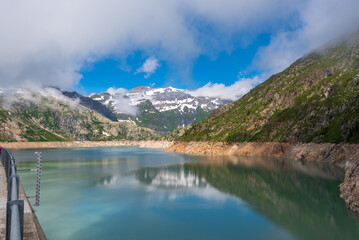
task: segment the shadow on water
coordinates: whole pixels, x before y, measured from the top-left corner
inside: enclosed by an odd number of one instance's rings
[[[339,196],[339,185],[344,176],[343,170],[334,166],[320,163],[300,163],[285,159],[256,158],[215,156],[211,157],[196,156],[200,162],[187,163],[181,166],[172,166],[165,168],[143,168],[136,172],[136,176],[141,183],[148,185],[152,185],[158,188],[183,188],[204,187],[208,184],[222,192],[239,198],[249,204],[255,211],[278,225],[287,229],[299,239],[358,239],[359,235],[358,218],[347,210],[344,202]]]

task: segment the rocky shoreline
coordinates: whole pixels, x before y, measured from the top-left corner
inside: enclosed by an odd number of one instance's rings
[[[5,148],[12,149],[23,149],[46,148],[61,148],[82,147],[99,147],[122,146],[138,146],[146,148],[166,149],[172,143],[168,141],[129,141],[84,141],[62,142],[0,142],[0,146]]]
[[[241,156],[283,157],[287,157],[299,161],[313,161],[330,163],[345,169],[345,177],[344,181],[340,186],[341,196],[346,202],[348,209],[359,214],[359,144],[346,144],[342,143],[338,144],[326,143],[321,144],[311,143],[290,143],[268,142],[233,143],[215,142],[174,142],[164,151],[173,152],[195,154],[231,154]]]

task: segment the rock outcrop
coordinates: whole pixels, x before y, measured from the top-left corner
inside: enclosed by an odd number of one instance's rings
[[[348,162],[347,163],[345,167],[346,171],[344,182],[340,185],[341,196],[345,201],[349,209],[357,213],[359,213],[359,158],[358,151],[357,150],[357,154],[352,156],[354,157]]]

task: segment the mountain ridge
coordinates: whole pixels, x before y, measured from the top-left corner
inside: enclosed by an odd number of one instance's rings
[[[321,50],[314,51],[300,58],[283,71],[272,76],[267,80],[254,88],[240,99],[227,105],[222,106],[215,110],[204,120],[188,129],[183,136],[177,140],[192,141],[257,142],[314,142],[318,143],[327,142],[337,143],[342,142],[359,143],[359,33],[347,41],[325,51]]]
[[[62,91],[63,95],[64,95],[69,98],[74,100],[79,99],[81,105],[92,110],[97,112],[103,116],[114,122],[116,122],[118,121],[116,117],[112,112],[111,110],[110,110],[105,106],[99,102],[92,99],[93,98],[83,96],[78,93],[74,91],[70,92],[66,91]]]
[[[28,141],[32,142],[41,141],[72,141],[81,140],[85,141],[90,140],[94,141],[115,140],[149,140],[158,139],[159,135],[152,130],[144,128],[128,122],[114,122],[95,111],[82,105],[81,100],[89,100],[76,93],[70,93],[72,98],[66,97],[63,92],[55,88],[45,88],[35,92],[28,90],[19,90],[16,94],[16,101],[12,102],[10,107],[5,108],[3,103],[6,99],[2,94],[0,101],[0,141],[4,142],[23,141]],[[107,107],[98,105],[96,101],[94,105],[102,109]],[[90,98],[89,102],[94,101]]]
[[[93,94],[90,96],[92,99],[100,102],[109,108],[116,116],[120,120],[131,121],[140,126],[147,127],[154,130],[163,135],[169,134],[177,128],[191,125],[198,122],[206,117],[211,111],[224,104],[231,101],[218,98],[204,97],[195,97],[191,95],[189,90],[178,89],[173,87],[155,88],[144,86],[137,86],[126,93],[119,91],[112,90],[101,94]],[[132,108],[132,112],[132,113],[125,112]],[[133,110],[134,108],[137,111],[134,115]],[[123,106],[127,104],[127,107]]]

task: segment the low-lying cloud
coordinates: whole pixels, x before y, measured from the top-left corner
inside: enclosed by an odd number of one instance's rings
[[[304,54],[319,47],[333,39],[352,34],[359,30],[359,1],[355,0],[309,0],[304,2],[301,9],[298,9],[298,13],[299,21],[301,26],[294,30],[280,31],[276,34],[272,35],[269,45],[262,47],[258,52],[254,64],[256,68],[274,73],[284,70],[289,65]]]
[[[6,94],[1,88],[0,90],[1,106],[7,110],[11,110],[14,103],[22,101],[26,104],[33,104],[37,105],[41,103],[41,102],[47,106],[56,109],[56,103],[61,103],[66,105],[73,109],[78,109],[80,103],[80,99],[72,99],[67,97],[58,89],[51,87],[44,87],[30,86],[32,87],[15,89],[15,88],[6,89]],[[43,98],[55,100],[54,102],[48,101],[42,102]]]
[[[202,87],[194,90],[192,90],[186,91],[193,96],[217,97],[234,101],[240,98],[247,93],[256,85],[264,80],[264,77],[260,77],[256,76],[252,78],[239,78],[234,84],[227,86],[223,84],[213,83],[208,83]]]
[[[136,106],[132,106],[129,98],[124,95],[129,91],[123,88],[112,88],[112,87],[107,90],[108,94],[109,93],[114,96],[112,100],[115,108],[117,112],[121,113],[128,114],[135,116],[137,114],[138,110]]]

